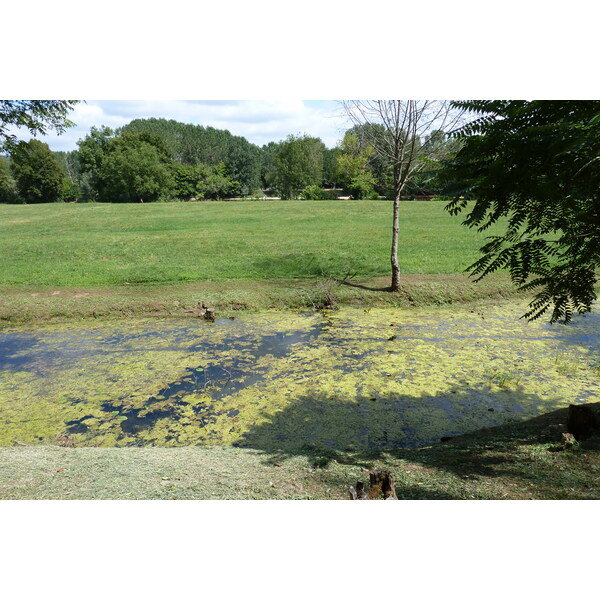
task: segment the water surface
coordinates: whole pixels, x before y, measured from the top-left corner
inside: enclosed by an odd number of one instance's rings
[[[600,390],[599,367],[600,319],[594,315],[576,318],[571,325],[528,323],[519,319],[524,306],[508,303],[482,309],[345,309],[325,314],[267,313],[246,315],[209,323],[193,319],[137,319],[6,328],[0,334],[0,445],[10,445],[14,439],[26,443],[54,443],[59,435],[75,444],[104,446],[218,444],[289,452],[312,446],[336,449],[376,450],[427,445],[441,438],[533,416],[562,406],[594,400]]]

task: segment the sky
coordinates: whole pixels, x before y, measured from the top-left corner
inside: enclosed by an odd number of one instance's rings
[[[320,138],[329,147],[335,146],[343,136],[343,132],[351,126],[347,120],[339,103],[331,100],[322,101],[284,100],[204,100],[200,101],[156,100],[88,100],[77,105],[68,118],[77,125],[58,135],[54,132],[37,138],[47,143],[53,151],[68,151],[77,149],[77,142],[88,134],[92,126],[98,127],[104,125],[114,129],[122,126],[134,119],[155,117],[229,130],[234,135],[243,136],[249,141],[260,146],[272,141],[278,142],[291,134],[307,134]],[[18,137],[27,140],[31,138],[29,131],[15,131]]]

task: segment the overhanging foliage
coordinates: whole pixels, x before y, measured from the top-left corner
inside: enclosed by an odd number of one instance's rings
[[[508,269],[514,283],[522,290],[538,290],[524,317],[534,320],[552,308],[551,321],[569,321],[574,313],[587,313],[596,297],[594,289],[600,257],[600,101],[465,101],[454,103],[456,107],[469,111],[475,118],[455,134],[464,140],[464,146],[442,171],[446,194],[453,197],[446,208],[454,215],[467,210],[465,225],[484,231],[494,223],[506,219],[504,234],[491,237],[481,249],[482,257],[467,269],[477,280],[494,271]]]

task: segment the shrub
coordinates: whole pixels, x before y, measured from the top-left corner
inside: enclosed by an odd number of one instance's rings
[[[302,192],[300,198],[306,200],[324,200],[328,198],[328,195],[326,191],[320,187],[316,185],[308,185]]]
[[[378,195],[374,187],[372,180],[368,178],[358,176],[354,178],[348,186],[348,190],[352,195],[356,199],[368,200],[377,199]]]

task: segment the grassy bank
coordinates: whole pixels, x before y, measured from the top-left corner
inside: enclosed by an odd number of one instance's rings
[[[217,309],[217,315],[231,315],[238,311],[333,308],[343,305],[370,307],[407,307],[425,305],[442,305],[479,300],[507,298],[518,294],[506,274],[496,274],[475,285],[465,274],[436,275],[403,275],[401,292],[391,293],[385,289],[389,284],[389,277],[365,279],[355,278],[340,280],[324,277],[309,279],[280,279],[251,281],[237,280],[176,284],[85,287],[0,286],[0,323],[16,323],[40,320],[59,320],[138,316],[163,316],[188,317],[201,300]]]
[[[401,499],[600,499],[600,466],[599,439],[593,439],[574,449],[562,450],[560,442],[566,419],[566,408],[521,423],[494,428],[455,438],[448,442],[416,450],[402,450],[377,456],[346,453],[322,453],[310,448],[293,455],[279,455],[250,450],[217,447],[151,448],[65,448],[54,446],[0,448],[0,499],[349,499],[348,488],[358,480],[368,481],[368,470],[379,468],[389,469],[395,475],[397,496]]]

